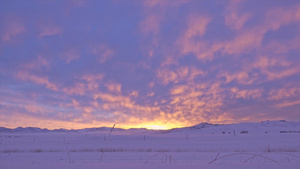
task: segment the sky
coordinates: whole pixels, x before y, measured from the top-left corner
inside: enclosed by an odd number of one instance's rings
[[[0,0],[0,126],[12,128],[29,126],[53,129],[60,128],[74,129],[115,125],[121,128],[143,127],[153,129],[165,129],[195,125],[204,122],[220,124],[274,120],[300,121],[300,0],[265,0],[261,1],[245,0],[147,0]]]

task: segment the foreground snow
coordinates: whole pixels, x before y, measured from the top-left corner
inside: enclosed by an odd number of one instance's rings
[[[45,169],[50,168],[62,169],[69,168],[98,168],[113,169],[117,168],[128,169],[157,169],[164,168],[168,169],[181,168],[209,168],[213,169],[218,168],[252,168],[261,169],[271,168],[280,169],[285,168],[294,169],[299,168],[300,164],[300,126],[299,122],[290,122],[278,121],[276,122],[250,123],[227,125],[211,125],[206,123],[187,128],[178,129],[166,131],[151,131],[143,129],[125,130],[119,130],[113,131],[111,136],[108,136],[109,130],[83,130],[71,132],[27,132],[21,131],[15,132],[2,130],[0,134],[0,168],[7,169],[28,169],[41,168]]]

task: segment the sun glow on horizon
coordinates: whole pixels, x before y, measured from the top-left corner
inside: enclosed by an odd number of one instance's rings
[[[135,126],[134,128],[144,128],[154,130],[167,130],[175,128],[184,127],[185,127],[185,126],[177,124],[170,124],[154,123],[147,123],[143,124],[140,124]],[[130,128],[133,126],[128,127]]]
[[[146,126],[142,126],[145,128],[155,130],[165,130],[170,129],[170,128],[166,126],[156,125],[144,125]]]

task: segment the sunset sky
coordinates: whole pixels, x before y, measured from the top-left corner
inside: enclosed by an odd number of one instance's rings
[[[217,123],[258,122],[265,120],[277,120],[300,121],[300,0],[251,0],[247,1],[231,0],[152,0],[148,1],[132,0],[0,0],[0,126],[10,128],[31,126],[51,129],[58,128],[74,129],[115,125],[122,128],[141,127],[162,129],[195,125],[202,122]]]

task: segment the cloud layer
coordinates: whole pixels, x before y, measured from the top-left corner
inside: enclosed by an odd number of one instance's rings
[[[287,1],[242,1],[238,0],[218,1],[196,1],[192,0],[170,1],[64,1],[57,0],[45,1],[34,0],[23,2],[22,0],[0,1],[0,76],[1,80],[0,93],[0,125],[5,127],[32,126],[52,128],[79,128],[101,126],[110,126],[115,123],[120,127],[128,128],[133,127],[168,128],[188,126],[203,122],[220,123],[245,122],[268,120],[300,120],[300,2],[295,0]]]

